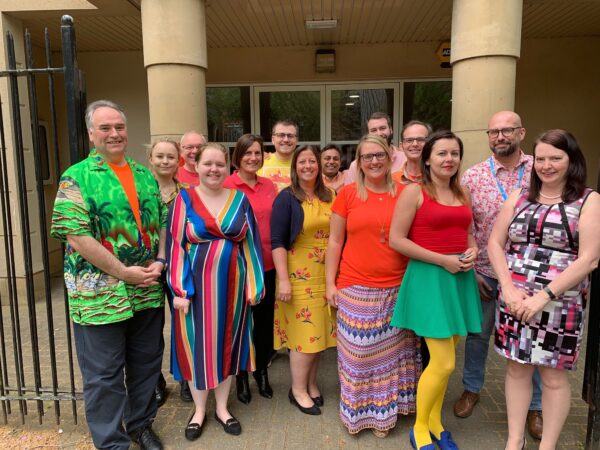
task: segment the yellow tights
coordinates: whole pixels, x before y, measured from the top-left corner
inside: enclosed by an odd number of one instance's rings
[[[430,432],[439,439],[441,433],[444,429],[441,419],[441,413],[444,397],[447,387],[449,378],[455,367],[455,347],[459,340],[459,335],[443,339],[425,338],[430,354],[430,360],[418,383],[416,403],[416,421],[414,427],[414,432],[417,448],[432,443]]]

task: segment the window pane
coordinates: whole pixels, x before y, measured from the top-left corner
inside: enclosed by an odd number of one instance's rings
[[[393,97],[394,93],[393,89],[358,89],[354,90],[333,90],[331,93],[331,114],[332,118],[331,127],[331,135],[333,141],[338,141],[359,140],[363,135],[367,133],[367,121],[370,115],[376,112],[386,112],[393,119]]]
[[[451,81],[440,81],[436,82],[408,82],[404,83],[404,92],[403,113],[404,123],[414,120],[418,120],[430,123],[434,130],[439,129],[450,129],[451,125],[451,102],[452,86]]]
[[[286,119],[290,119],[298,123],[299,129],[299,141],[321,141],[320,118],[320,91],[290,91],[288,92],[260,92],[259,96],[260,108],[260,131],[265,141],[270,141],[273,124],[279,120]]]
[[[250,112],[250,87],[208,87],[206,91],[207,101],[208,140],[215,142],[235,142],[245,133],[249,133],[251,129]]]

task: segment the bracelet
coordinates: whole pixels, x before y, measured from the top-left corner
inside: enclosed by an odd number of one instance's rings
[[[549,299],[553,301],[557,299],[557,297],[553,291],[546,285],[542,289],[549,297]]]
[[[155,262],[159,262],[163,264],[165,267],[167,264],[167,263],[166,259],[162,258],[155,258]]]

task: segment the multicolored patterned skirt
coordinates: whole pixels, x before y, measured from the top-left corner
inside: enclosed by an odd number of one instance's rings
[[[394,328],[389,326],[400,287],[386,288],[372,288],[355,285],[338,290],[337,330],[338,370],[341,388],[340,409],[341,420],[351,434],[357,433],[363,429],[370,428],[382,431],[389,430],[395,426],[398,414],[415,413],[416,388],[422,369],[419,338],[410,330]]]

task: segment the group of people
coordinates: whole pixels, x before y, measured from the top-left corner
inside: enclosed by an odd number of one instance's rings
[[[207,419],[207,396],[212,389],[217,403],[214,418],[228,434],[239,435],[243,427],[228,409],[228,396],[235,375],[237,399],[246,404],[252,399],[248,372],[252,372],[261,396],[271,399],[274,393],[268,378],[268,364],[277,350],[287,349],[291,376],[288,399],[302,414],[319,415],[325,402],[317,377],[321,352],[337,346],[340,421],[351,435],[368,428],[381,439],[395,426],[398,414],[416,414],[409,436],[412,447],[423,450],[459,448],[441,418],[448,380],[455,367],[455,347],[465,335],[464,395],[454,405],[455,416],[468,418],[480,397],[490,336],[495,329],[494,349],[508,360],[505,387],[509,428],[506,449],[522,449],[526,426],[544,450],[554,448],[569,411],[570,389],[566,371],[575,369],[581,343],[588,276],[600,258],[600,236],[591,229],[600,216],[600,196],[585,186],[586,164],[575,138],[564,130],[548,130],[535,141],[533,156],[525,155],[520,146],[526,132],[517,113],[501,110],[490,119],[487,133],[492,156],[459,175],[464,151],[461,139],[450,131],[435,131],[425,122],[411,121],[400,131],[400,149],[392,145],[392,123],[385,113],[372,114],[348,171],[340,173],[342,154],[338,147],[298,146],[299,126],[287,119],[274,124],[271,139],[276,152],[267,154],[261,136],[245,134],[238,140],[230,160],[229,150],[191,130],[178,142],[160,139],[149,148],[149,170],[125,156],[127,141],[126,118],[121,107],[107,100],[89,104],[85,121],[94,147],[87,159],[69,168],[62,176],[54,208],[51,235],[66,242],[65,275],[78,359],[83,378],[86,417],[96,448],[127,448],[132,440],[145,449],[163,448],[151,425],[159,404],[165,400],[162,360],[165,291],[171,311],[171,373],[181,384],[181,396],[195,405],[184,431],[187,440],[199,439]]]

